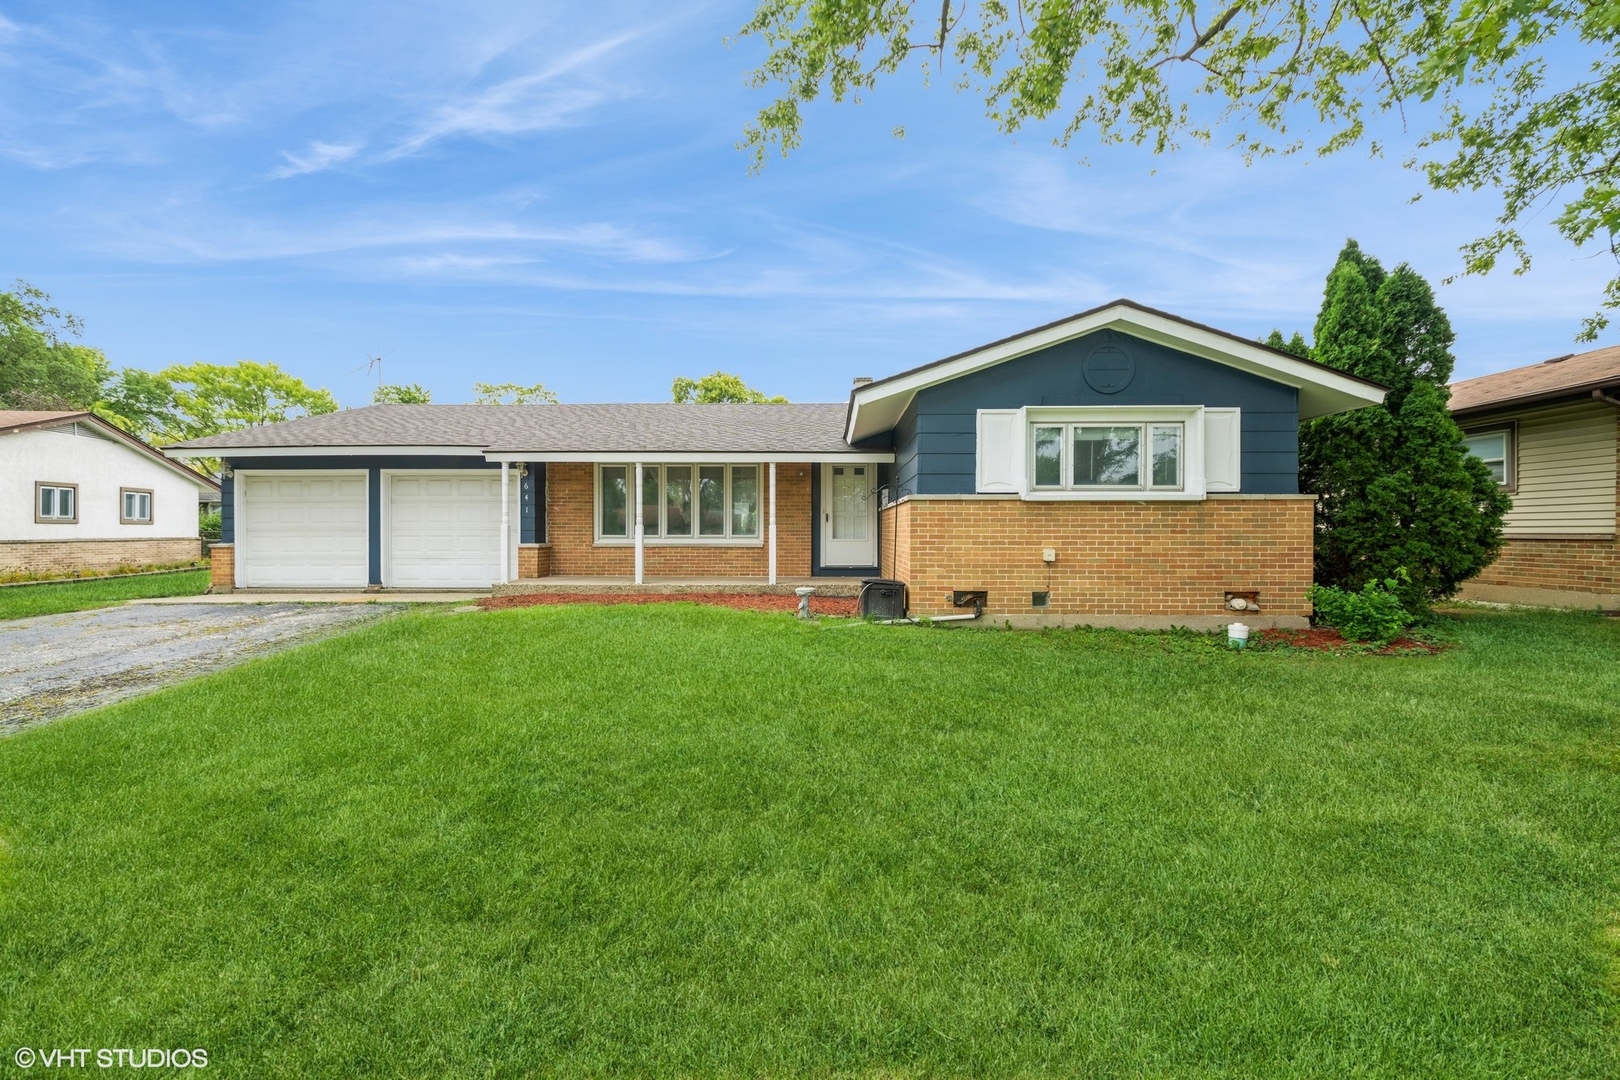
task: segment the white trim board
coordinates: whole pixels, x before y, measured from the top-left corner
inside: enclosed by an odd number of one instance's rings
[[[896,457],[892,451],[858,451],[807,453],[735,452],[707,452],[695,453],[675,451],[615,452],[578,452],[556,453],[512,451],[490,451],[483,454],[488,461],[613,464],[726,464],[814,463],[828,461],[866,463],[892,463]]]
[[[894,378],[854,389],[845,439],[853,443],[894,428],[917,392],[1097,331],[1110,329],[1287,385],[1299,390],[1301,420],[1352,410],[1383,401],[1385,391],[1357,378],[1204,328],[1120,302]]]
[[[205,450],[164,449],[164,453],[173,458],[227,458],[234,459],[369,456],[478,457],[493,464],[538,462],[623,464],[675,462],[705,464],[812,463],[830,460],[864,463],[893,463],[895,456],[892,451],[834,451],[811,453],[741,452],[681,452],[677,451],[599,452],[490,451],[483,447],[455,446],[300,446],[294,447],[209,448]]]

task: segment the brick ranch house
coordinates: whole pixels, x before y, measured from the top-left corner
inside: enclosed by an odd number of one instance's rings
[[[1477,600],[1571,607],[1620,609],[1620,544],[1617,539],[1617,515],[1620,511],[1620,347],[1611,346],[1452,384],[1451,408],[1472,452],[1484,459],[1514,499],[1505,521],[1506,545],[1496,562],[1463,587],[1463,597]]]
[[[192,561],[200,558],[199,503],[218,500],[219,485],[87,411],[0,411],[0,572],[51,574]]]
[[[847,403],[726,405],[371,406],[177,444],[168,453],[225,459],[223,544],[215,548],[215,586],[222,588],[460,588],[539,579],[746,579],[765,584],[882,575],[908,583],[913,614],[945,614],[955,590],[985,590],[987,616],[1017,623],[1213,626],[1230,620],[1229,593],[1258,597],[1257,625],[1303,625],[1311,609],[1313,499],[1297,492],[1298,422],[1382,401],[1383,387],[1247,340],[1123,300],[880,380],[857,380]]]

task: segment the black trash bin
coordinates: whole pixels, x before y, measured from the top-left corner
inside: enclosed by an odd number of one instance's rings
[[[873,578],[863,579],[859,597],[859,610],[862,618],[871,617],[882,619],[897,619],[906,617],[907,605],[907,588],[904,582],[888,579]]]

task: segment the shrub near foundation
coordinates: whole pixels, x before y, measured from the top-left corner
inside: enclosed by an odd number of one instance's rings
[[[1368,642],[1381,646],[1387,644],[1416,622],[1415,618],[1404,606],[1397,591],[1400,584],[1394,577],[1381,581],[1368,581],[1359,592],[1330,586],[1314,586],[1312,592],[1316,621],[1338,630],[1346,640]]]

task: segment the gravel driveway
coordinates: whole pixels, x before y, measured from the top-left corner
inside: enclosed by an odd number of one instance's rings
[[[0,736],[36,723],[134,696],[317,636],[366,623],[404,610],[397,604],[334,605],[271,603],[243,605],[131,605],[0,622]]]

